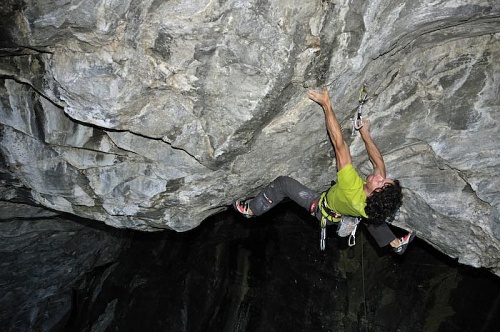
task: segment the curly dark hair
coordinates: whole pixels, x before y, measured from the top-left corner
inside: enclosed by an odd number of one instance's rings
[[[402,203],[402,189],[398,180],[394,180],[394,184],[388,184],[381,188],[376,190],[367,198],[365,212],[369,218],[366,220],[369,222],[379,224],[385,222],[391,222],[394,220],[396,213],[399,209]]]

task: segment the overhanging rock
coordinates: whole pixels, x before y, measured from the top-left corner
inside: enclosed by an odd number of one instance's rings
[[[396,222],[399,227],[416,229],[419,236],[462,263],[489,268],[500,275],[499,162],[500,5],[495,1],[411,1],[337,1],[210,1],[117,1],[69,2],[55,6],[50,1],[12,1],[1,6],[6,39],[2,40],[1,75],[1,146],[3,155],[2,200],[14,200],[23,197],[48,208],[102,221],[110,225],[150,231],[166,228],[184,232],[199,225],[206,217],[226,208],[235,198],[250,196],[278,175],[289,175],[319,191],[325,189],[335,175],[333,150],[327,138],[321,109],[307,98],[307,91],[328,85],[336,112],[343,125],[357,168],[366,176],[371,170],[360,138],[349,131],[359,88],[366,83],[370,97],[363,112],[372,122],[373,136],[385,156],[390,176],[399,178],[406,189],[404,205]]]

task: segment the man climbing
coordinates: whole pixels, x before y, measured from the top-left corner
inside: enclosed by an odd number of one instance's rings
[[[308,188],[290,177],[280,176],[263,189],[259,194],[252,199],[246,200],[238,199],[234,204],[234,208],[246,217],[260,216],[287,197],[306,209],[321,222],[323,229],[326,225],[339,224],[343,216],[358,217],[364,220],[368,230],[381,248],[389,244],[395,253],[400,254],[404,253],[408,245],[414,238],[416,232],[410,232],[401,238],[396,237],[386,223],[391,221],[402,203],[402,194],[399,181],[387,178],[384,160],[379,150],[372,139],[369,131],[370,121],[364,120],[359,131],[374,170],[364,182],[353,167],[349,147],[343,138],[340,125],[332,108],[328,91],[326,85],[321,93],[310,91],[308,97],[323,107],[327,130],[335,151],[337,170],[337,182],[327,191],[320,194]]]

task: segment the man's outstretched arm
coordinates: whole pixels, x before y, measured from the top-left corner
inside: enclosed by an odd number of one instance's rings
[[[326,85],[321,93],[311,91],[308,95],[310,99],[321,105],[324,111],[327,130],[334,147],[336,157],[337,171],[339,171],[344,167],[352,163],[349,148],[343,138],[342,134],[341,127],[332,108],[328,92]]]
[[[372,164],[374,169],[374,173],[381,174],[385,179],[386,175],[386,170],[384,161],[382,155],[380,151],[374,142],[370,134],[369,127],[370,129],[370,124],[369,120],[363,119],[363,126],[359,131],[363,140],[370,160]]]

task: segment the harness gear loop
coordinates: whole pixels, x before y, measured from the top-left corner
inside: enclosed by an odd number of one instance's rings
[[[362,109],[363,105],[366,101],[368,99],[368,95],[366,91],[366,87],[364,84],[360,90],[358,100],[358,105],[356,114],[352,121],[353,121],[353,131],[352,129],[353,135],[356,130],[360,130],[363,126],[362,117]]]

